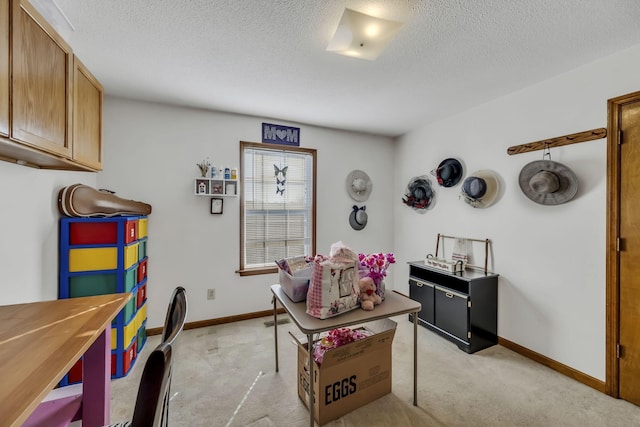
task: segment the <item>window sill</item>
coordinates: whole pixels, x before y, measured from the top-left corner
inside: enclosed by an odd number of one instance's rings
[[[278,268],[276,267],[262,267],[264,268],[246,269],[241,269],[236,272],[242,277],[245,276],[249,276],[267,274],[274,274],[278,272]]]

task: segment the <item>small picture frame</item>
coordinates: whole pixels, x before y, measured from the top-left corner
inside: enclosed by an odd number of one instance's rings
[[[225,194],[230,195],[236,195],[237,193],[236,187],[236,183],[234,182],[227,182],[225,188]]]
[[[196,182],[195,188],[196,194],[209,194],[209,180],[205,180],[198,179]]]
[[[224,194],[223,191],[223,182],[221,181],[212,181],[211,184],[211,194]]]
[[[221,198],[211,198],[211,214],[222,214],[223,212],[223,199]]]

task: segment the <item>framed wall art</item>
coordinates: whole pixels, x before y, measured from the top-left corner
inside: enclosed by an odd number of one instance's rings
[[[222,214],[223,212],[223,199],[221,198],[211,198],[211,214]]]

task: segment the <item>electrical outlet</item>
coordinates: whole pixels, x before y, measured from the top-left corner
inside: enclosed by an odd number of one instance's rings
[[[207,299],[210,300],[214,300],[215,298],[215,289],[207,289]]]

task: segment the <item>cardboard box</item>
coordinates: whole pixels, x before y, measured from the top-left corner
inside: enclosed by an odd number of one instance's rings
[[[383,319],[373,322],[367,323],[365,327],[375,333],[370,337],[327,351],[320,367],[314,361],[314,393],[315,397],[314,418],[319,425],[323,425],[346,414],[391,392],[392,374],[392,343],[397,323],[389,319]],[[297,373],[299,397],[309,409],[309,383],[308,352],[306,342],[298,341],[298,368]]]

